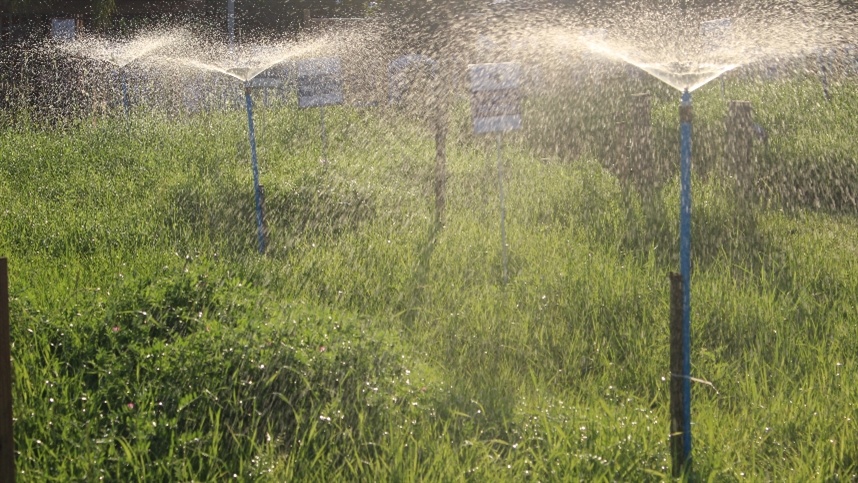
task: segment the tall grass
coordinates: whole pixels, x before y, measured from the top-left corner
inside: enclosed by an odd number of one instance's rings
[[[271,244],[267,257],[255,255],[251,175],[242,112],[213,112],[175,118],[139,111],[129,119],[98,119],[51,129],[19,123],[0,130],[0,251],[11,258],[16,446],[22,479],[329,480],[659,480],[668,478],[668,272],[676,269],[677,182],[673,173],[655,197],[643,198],[604,169],[597,119],[589,139],[568,147],[529,131],[506,139],[504,155],[510,253],[510,283],[501,280],[498,192],[494,145],[469,134],[466,108],[451,113],[447,224],[434,226],[432,132],[402,111],[330,108],[331,164],[319,164],[318,113],[287,106],[258,110],[259,151]],[[758,145],[758,168],[779,183],[755,207],[737,204],[728,181],[717,171],[725,106],[716,86],[696,94],[695,157],[705,167],[695,181],[692,373],[713,385],[694,385],[694,469],[701,478],[720,480],[848,480],[858,478],[856,406],[858,224],[844,199],[855,158],[848,114],[854,111],[854,88],[844,84],[826,109],[810,80],[754,89],[736,80],[727,83],[728,92],[754,101],[758,120],[769,130],[769,146]],[[655,90],[654,125],[656,156],[674,156],[676,100]],[[818,192],[841,201],[813,203],[799,193],[806,166],[815,166]],[[528,108],[536,123],[549,122],[537,99]],[[573,103],[566,109],[571,117],[587,109]]]

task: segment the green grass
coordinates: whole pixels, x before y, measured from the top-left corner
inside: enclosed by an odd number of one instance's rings
[[[468,134],[467,105],[451,114],[447,225],[435,228],[432,184],[434,144],[425,122],[392,110],[329,108],[330,164],[319,164],[318,113],[289,106],[257,111],[261,178],[266,188],[270,252],[256,255],[249,151],[242,111],[181,116],[136,112],[131,120],[96,118],[47,129],[20,119],[0,129],[0,253],[11,258],[15,439],[21,480],[668,480],[668,273],[677,269],[678,182],[670,172],[656,196],[643,198],[602,167],[616,105],[528,103],[530,129],[507,138],[504,151],[510,281],[502,284],[496,157],[493,141]],[[759,203],[741,206],[719,168],[726,108],[717,85],[695,94],[695,159],[703,168],[694,185],[693,375],[712,383],[694,385],[694,470],[701,480],[849,481],[858,478],[858,221],[847,196],[855,176],[856,87],[845,80],[828,105],[812,79],[754,86],[729,78],[728,94],[754,101],[756,119],[769,130],[769,145],[756,147]],[[675,94],[649,84],[633,87],[654,92],[653,131],[657,157],[671,161],[677,151]],[[581,116],[568,123],[591,127],[573,141],[561,118],[553,131],[540,130],[553,116]]]

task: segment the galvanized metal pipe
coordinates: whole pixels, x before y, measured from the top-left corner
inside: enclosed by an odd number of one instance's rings
[[[253,178],[256,208],[256,214],[258,229],[258,249],[260,254],[265,254],[266,245],[262,204],[262,196],[259,179],[259,171],[257,157],[256,142],[253,117],[252,89],[248,81],[245,86],[245,96],[248,119],[249,137],[251,151]]]

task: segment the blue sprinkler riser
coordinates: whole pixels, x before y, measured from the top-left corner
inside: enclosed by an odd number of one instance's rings
[[[249,82],[247,82],[245,88],[246,110],[247,108],[249,136],[251,151],[253,178],[255,198],[258,233],[258,249],[260,254],[264,254],[266,249],[263,222],[261,191],[259,180],[259,173],[257,157],[256,142],[253,117],[253,106],[251,94],[251,87]]]
[[[692,444],[691,429],[691,382],[690,377],[691,365],[690,361],[691,303],[691,246],[692,204],[691,187],[692,121],[691,117],[692,101],[691,94],[686,90],[683,95],[680,110],[681,164],[680,249],[680,272],[683,283],[683,332],[682,336],[683,364],[682,384],[684,425],[683,429],[685,453],[687,459],[691,459]]]

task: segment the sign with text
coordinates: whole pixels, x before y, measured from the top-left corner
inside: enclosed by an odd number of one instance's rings
[[[336,58],[319,58],[300,61],[298,65],[298,99],[299,107],[304,108],[343,104],[344,100],[341,61]]]
[[[476,134],[517,130],[521,128],[521,65],[514,63],[497,63],[469,65],[468,70],[471,88],[471,107],[474,129]]]

